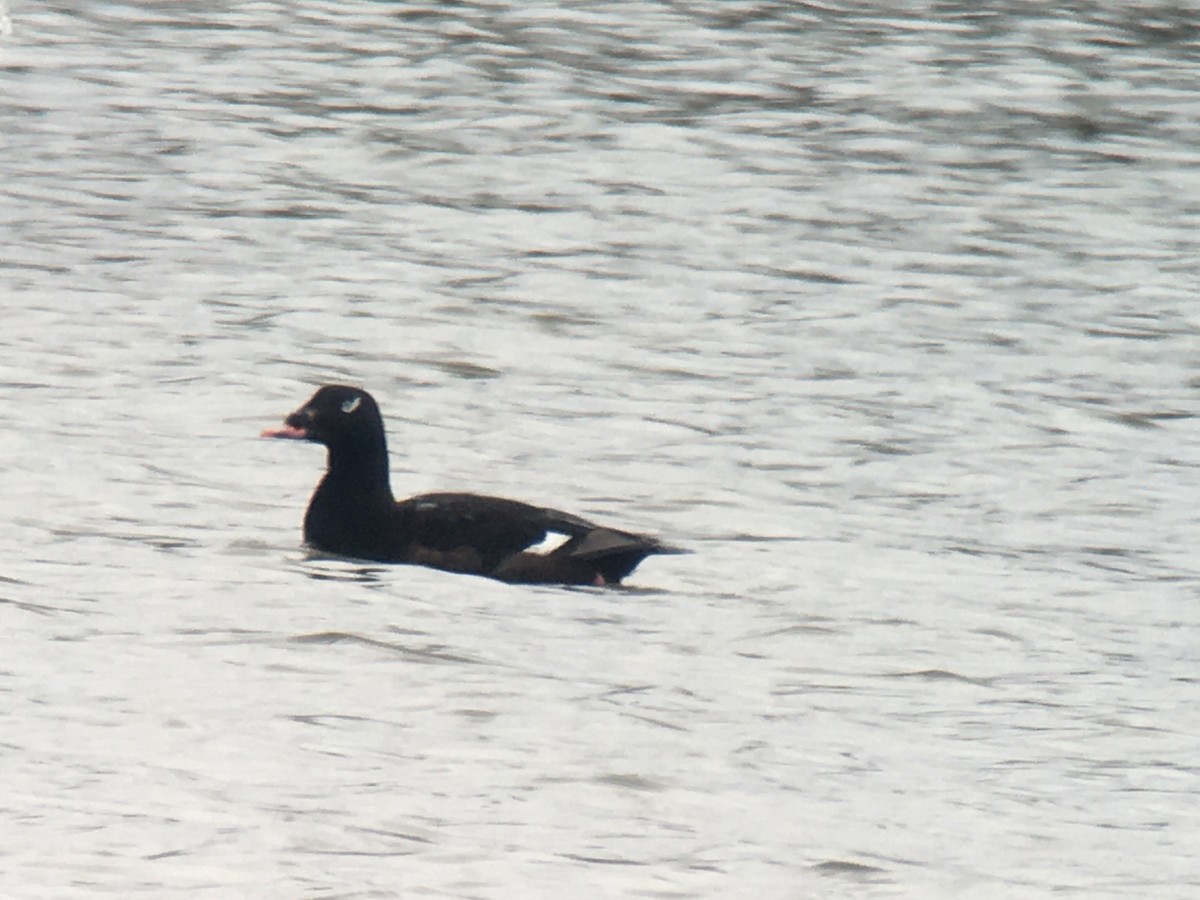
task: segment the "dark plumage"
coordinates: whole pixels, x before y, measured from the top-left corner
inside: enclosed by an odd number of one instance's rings
[[[284,428],[263,431],[263,436],[311,441],[325,445],[328,451],[327,472],[312,496],[304,521],[304,539],[314,548],[339,555],[384,562],[419,564],[451,571],[486,576],[509,582],[607,585],[620,583],[648,554],[679,552],[653,538],[599,526],[577,516],[508,499],[463,493],[430,493],[396,502],[391,491],[384,425],[377,404],[370,394],[352,386],[328,385],[319,389],[302,407],[286,418]],[[546,554],[529,551],[550,533],[562,534],[566,541]]]

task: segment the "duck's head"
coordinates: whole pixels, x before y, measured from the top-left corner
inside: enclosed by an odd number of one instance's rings
[[[331,448],[376,441],[383,435],[382,419],[376,402],[370,394],[359,388],[341,385],[324,385],[305,404],[287,417],[282,428],[263,430],[262,437],[312,441]]]

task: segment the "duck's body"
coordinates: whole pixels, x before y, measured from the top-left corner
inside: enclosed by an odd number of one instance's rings
[[[653,538],[602,527],[574,515],[503,498],[461,493],[426,493],[397,502],[391,492],[384,426],[377,404],[367,392],[351,387],[331,385],[320,388],[305,405],[287,418],[283,429],[264,431],[265,436],[313,441],[328,447],[328,470],[311,498],[304,522],[304,538],[313,548],[339,555],[384,562],[416,564],[514,582],[605,585],[620,583],[648,554],[677,552]],[[550,533],[564,536],[563,544],[543,554],[529,550],[544,541]]]

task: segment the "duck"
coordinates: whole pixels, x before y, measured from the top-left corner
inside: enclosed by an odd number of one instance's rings
[[[326,447],[327,468],[310,500],[303,522],[303,539],[312,549],[332,555],[376,562],[420,565],[450,572],[483,576],[509,583],[617,586],[649,555],[685,552],[650,536],[607,527],[566,512],[501,497],[455,492],[426,493],[396,501],[390,484],[388,451],[384,423],[377,401],[367,391],[354,386],[329,384],[320,387],[301,407],[287,416],[282,427],[263,430],[262,437],[312,442]],[[547,551],[534,550],[552,535],[561,536],[563,542]]]

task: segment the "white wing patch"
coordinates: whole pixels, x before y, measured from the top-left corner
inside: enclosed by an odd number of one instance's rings
[[[570,539],[570,535],[552,531],[547,533],[545,538],[540,542],[526,548],[525,552],[530,552],[544,555],[552,552],[560,547]]]
[[[357,396],[344,402],[341,406],[342,413],[350,414],[357,410],[361,404],[362,400],[361,396]]]

